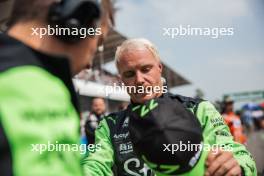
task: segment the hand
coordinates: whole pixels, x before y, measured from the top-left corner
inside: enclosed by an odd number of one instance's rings
[[[206,170],[205,176],[241,176],[242,172],[241,168],[237,161],[234,157],[232,153],[227,151],[217,150],[218,151],[213,151],[209,152],[206,162],[207,169]]]

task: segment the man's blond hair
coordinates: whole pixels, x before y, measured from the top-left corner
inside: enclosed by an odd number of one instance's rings
[[[135,50],[143,50],[145,49],[151,52],[155,59],[160,62],[160,57],[158,52],[154,44],[149,41],[149,40],[142,38],[137,38],[133,39],[129,39],[125,41],[118,47],[117,48],[115,55],[115,63],[118,69],[118,64],[123,54],[124,53],[128,51]]]

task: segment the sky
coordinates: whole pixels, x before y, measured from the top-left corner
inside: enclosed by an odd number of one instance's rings
[[[264,0],[220,0],[162,0],[117,0],[116,5],[118,9],[116,16],[116,29],[122,34],[130,38],[147,38],[156,45],[158,49],[163,62],[188,80],[193,84],[172,89],[172,92],[181,94],[187,96],[194,96],[196,88],[203,90],[206,99],[211,100],[221,99],[223,94],[237,92],[260,90],[264,90],[264,15]],[[175,28],[181,26],[179,25],[203,28],[233,28],[233,35],[225,36],[221,36],[215,39],[209,36],[177,36],[174,38],[164,35],[164,28]],[[113,67],[110,63],[107,67]]]

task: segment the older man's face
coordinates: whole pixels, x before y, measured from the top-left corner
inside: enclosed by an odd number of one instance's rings
[[[154,86],[159,87],[161,90],[162,85],[161,76],[162,70],[162,66],[161,64],[148,49],[144,49],[132,50],[123,52],[120,58],[118,65],[119,73],[121,77],[121,79],[125,85],[126,86],[134,86],[138,88],[146,87],[150,87],[154,88]],[[150,99],[160,96],[162,91],[151,92],[149,95],[146,90],[145,93],[140,93],[132,91],[128,92],[133,102],[138,103],[142,103]]]

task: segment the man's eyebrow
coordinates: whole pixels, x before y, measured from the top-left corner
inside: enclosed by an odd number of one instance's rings
[[[144,64],[140,67],[152,66],[154,65],[152,64]]]
[[[153,64],[144,64],[140,65],[140,68],[151,67],[153,67]]]

